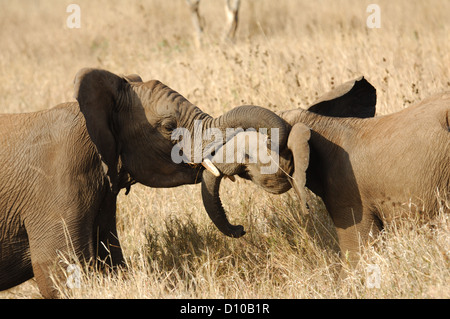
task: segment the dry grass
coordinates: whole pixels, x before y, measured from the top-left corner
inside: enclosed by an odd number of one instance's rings
[[[2,1],[0,8],[0,112],[25,112],[48,108],[62,102],[72,100],[72,80],[78,69],[86,66],[101,67],[117,73],[138,73],[145,79],[158,79],[180,92],[208,113],[218,115],[239,104],[258,104],[275,110],[308,106],[319,94],[346,80],[363,74],[378,90],[378,114],[394,112],[436,92],[450,89],[450,26],[447,15],[450,10],[449,1],[380,1],[382,24],[381,29],[369,29],[365,26],[367,1],[351,1],[243,0],[241,22],[236,45],[218,43],[224,17],[222,2],[204,1],[201,9],[206,20],[207,30],[205,45],[199,49],[194,46],[188,9],[183,1],[76,1],[81,7],[81,29],[69,29],[65,26],[67,1]],[[244,225],[249,233],[240,240],[226,238],[217,231],[204,212],[198,185],[166,189],[151,189],[136,185],[129,196],[120,195],[118,209],[119,233],[129,268],[128,272],[112,276],[85,270],[79,290],[60,286],[63,295],[72,298],[394,298],[450,298],[450,241],[448,216],[441,214],[428,224],[420,225],[412,218],[387,228],[374,247],[361,249],[363,257],[359,266],[340,285],[335,281],[341,265],[333,226],[321,202],[310,196],[314,214],[299,217],[296,199],[291,191],[280,196],[273,196],[240,179],[236,184],[224,181],[221,195],[233,221]],[[0,298],[26,298],[39,296],[33,280],[0,294]],[[367,287],[365,273],[369,264],[377,264],[381,272],[381,287],[372,289]]]

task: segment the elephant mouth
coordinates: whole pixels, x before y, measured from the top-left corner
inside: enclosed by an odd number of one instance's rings
[[[197,184],[202,182],[202,178],[203,172],[205,169],[201,164],[195,163],[182,163],[183,169],[185,169],[192,177],[192,183],[190,184]]]
[[[202,174],[204,170],[208,171],[216,177],[219,177],[221,174],[217,167],[208,159],[206,159],[201,163],[182,163],[181,165],[186,169],[191,172],[194,172],[194,180],[193,184],[196,184],[202,182]],[[233,181],[235,181],[234,176],[223,176]]]

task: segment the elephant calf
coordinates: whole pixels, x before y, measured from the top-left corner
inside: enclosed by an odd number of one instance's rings
[[[435,95],[415,105],[393,114],[372,118],[337,118],[322,115],[300,109],[277,113],[290,124],[290,132],[286,145],[280,147],[280,169],[276,174],[266,175],[260,173],[261,163],[241,165],[216,164],[217,168],[225,175],[237,174],[251,180],[271,193],[283,193],[293,186],[302,202],[305,198],[304,191],[305,186],[322,198],[336,227],[342,253],[348,257],[353,267],[359,259],[359,245],[368,243],[371,236],[375,238],[385,224],[393,219],[411,213],[427,217],[442,208],[448,212],[448,207],[445,203],[450,197],[450,92]],[[202,184],[205,204],[219,229],[228,235],[227,228],[237,228],[228,222],[220,201],[218,192],[221,176],[217,177],[204,170]],[[335,92],[309,110],[320,108],[323,114],[334,115],[337,105],[355,110],[374,101],[372,92],[366,91],[367,96],[355,94],[351,90],[340,98],[339,102],[328,98],[336,96]],[[345,85],[336,91],[346,92]]]
[[[419,103],[392,114],[369,119],[345,119],[321,118],[305,112],[291,111],[280,114],[293,126],[287,144],[293,151],[294,170],[293,179],[297,192],[301,195],[301,190],[305,185],[322,198],[335,224],[342,253],[348,253],[350,264],[355,265],[359,259],[359,245],[368,243],[371,237],[375,238],[385,224],[396,218],[412,214],[428,219],[442,208],[448,213],[449,209],[445,202],[450,199],[450,92],[433,95]],[[305,180],[304,170],[296,171],[298,166],[307,167]],[[309,161],[304,153],[309,147],[310,153]],[[304,148],[297,147],[304,144]]]

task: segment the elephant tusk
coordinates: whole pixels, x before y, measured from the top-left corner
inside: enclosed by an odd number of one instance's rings
[[[225,178],[227,178],[233,182],[237,181],[236,180],[234,176],[232,175],[225,175]]]
[[[204,161],[202,163],[203,166],[210,172],[215,176],[218,177],[220,176],[220,172],[219,171],[213,163],[208,159],[204,159]]]

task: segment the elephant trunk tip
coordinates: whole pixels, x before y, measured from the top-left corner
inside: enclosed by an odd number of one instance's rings
[[[230,232],[228,236],[234,238],[239,238],[245,235],[246,233],[243,226],[241,225],[232,225],[230,231]]]

